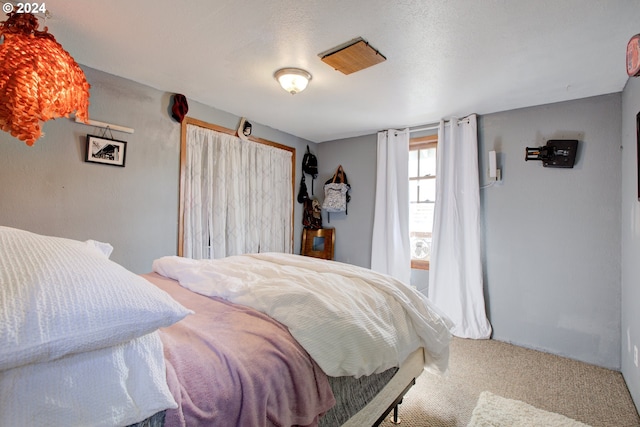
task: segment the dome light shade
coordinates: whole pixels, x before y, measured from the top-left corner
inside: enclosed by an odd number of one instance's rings
[[[304,70],[297,68],[283,68],[275,72],[274,76],[278,81],[284,90],[285,90],[293,95],[304,90],[307,86],[312,77],[311,74]]]

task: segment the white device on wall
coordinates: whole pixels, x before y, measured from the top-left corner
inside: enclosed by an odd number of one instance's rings
[[[495,179],[497,176],[496,155],[496,151],[490,151],[489,154],[489,177]]]
[[[496,152],[497,151],[493,150],[489,152],[489,177],[495,182],[501,181],[501,170],[497,168],[497,159]]]

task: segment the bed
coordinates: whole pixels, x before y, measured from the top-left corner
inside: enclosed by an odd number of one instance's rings
[[[448,362],[449,321],[417,292],[389,277],[347,264],[288,254],[251,254],[210,261],[198,261],[166,256],[155,261],[151,274],[135,275],[109,260],[110,244],[43,236],[8,227],[0,228],[0,425],[131,425],[144,426],[229,425],[374,426],[398,401],[425,368],[444,372]]]

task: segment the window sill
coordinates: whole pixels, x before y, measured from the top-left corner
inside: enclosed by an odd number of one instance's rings
[[[413,260],[412,258],[411,263],[411,267],[412,269],[429,270],[429,265],[430,265],[429,261],[417,260]]]

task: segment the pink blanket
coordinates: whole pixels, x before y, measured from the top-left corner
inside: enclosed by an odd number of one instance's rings
[[[196,312],[176,324],[160,330],[167,366],[167,380],[169,387],[179,406],[176,410],[167,410],[166,427],[179,426],[316,426],[320,416],[334,405],[335,401],[326,376],[304,349],[293,338],[286,327],[256,310],[219,299],[201,296],[183,288],[174,281],[153,273],[142,276],[172,295],[175,300]]]

